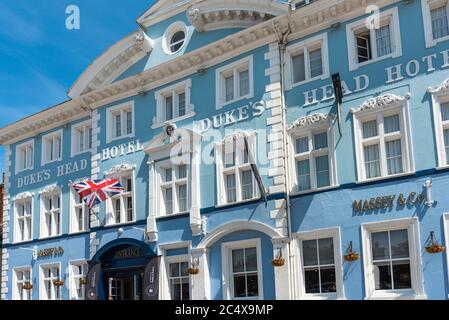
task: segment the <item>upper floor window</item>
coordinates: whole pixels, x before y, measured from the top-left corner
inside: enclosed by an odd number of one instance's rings
[[[52,133],[46,135],[42,137],[42,164],[44,165],[53,162],[62,160],[62,130]]]
[[[32,202],[33,198],[32,197],[15,202],[15,231],[14,233],[16,242],[28,241],[32,239]]]
[[[74,233],[79,232],[85,231],[88,229],[89,217],[89,210],[86,204],[81,197],[76,191],[71,188],[71,201],[70,224],[70,232]]]
[[[217,143],[216,148],[217,179],[218,189],[218,205],[230,204],[242,201],[254,199],[257,195],[257,191],[255,179],[251,166],[249,152],[255,155],[255,135],[248,136],[248,143],[249,151],[245,146],[243,136],[238,135],[228,137],[222,143]]]
[[[164,52],[169,55],[175,54],[181,51],[181,49],[186,45],[187,31],[186,26],[182,21],[177,21],[170,25],[165,32],[163,38],[162,44]]]
[[[126,138],[134,136],[134,102],[129,102],[107,109],[107,143],[119,139]]]
[[[89,120],[82,123],[72,126],[72,156],[88,151],[92,150],[92,139],[93,135],[92,128],[92,122]]]
[[[189,185],[189,166],[185,164],[174,164],[170,161],[161,162],[156,169],[158,171],[159,179],[160,197],[161,211],[167,215],[187,212],[190,208],[189,199],[188,195],[190,191],[188,187]]]
[[[134,201],[134,194],[135,196],[134,187],[134,169],[129,168],[113,175],[106,174],[110,178],[117,179],[124,188],[124,192],[117,194],[113,196],[107,200],[107,224],[118,224],[131,222],[135,220]]]
[[[287,64],[286,85],[288,90],[294,86],[318,79],[323,79],[329,76],[327,40],[327,34],[323,34],[302,42],[294,44],[288,47],[286,60]]]
[[[29,290],[23,287],[26,285],[32,284],[31,271],[31,267],[25,267],[27,268],[14,269],[14,276],[15,280],[13,285],[14,289],[13,292],[13,296],[14,300],[32,300],[32,291],[31,289]]]
[[[29,170],[33,169],[34,163],[34,140],[31,141],[27,142],[26,142],[17,146],[16,149],[16,173],[18,173],[25,170]]]
[[[70,299],[75,300],[85,300],[85,286],[84,281],[87,274],[88,264],[84,261],[80,262],[72,262],[70,265]]]
[[[356,112],[354,121],[356,137],[356,154],[358,165],[358,171],[359,181],[363,181],[406,173],[410,173],[414,170],[413,161],[411,153],[411,137],[407,102],[405,103],[406,98],[392,95],[387,95],[376,99],[373,99],[371,103],[380,103],[383,107],[382,101],[391,107],[387,109],[377,108],[368,111],[362,107]],[[368,106],[368,101],[363,105]]]
[[[346,27],[348,47],[348,53],[350,70],[354,70],[361,66],[371,62],[378,61],[390,57],[397,57],[402,55],[401,43],[398,12],[397,8],[394,8],[381,12],[379,20],[374,19],[373,25],[370,25],[365,18],[350,24]]]
[[[449,22],[448,18],[449,14],[449,5],[447,0],[435,0],[431,1],[427,0],[421,0],[425,35],[426,47],[431,47],[437,44],[438,42],[448,40],[449,38]]]
[[[248,99],[254,96],[253,79],[253,56],[249,56],[240,60],[220,68],[216,70],[216,104],[218,109],[228,104],[244,99]]]
[[[60,191],[56,191],[46,194],[41,194],[42,209],[41,212],[41,238],[48,237],[57,236],[61,234],[61,195]]]
[[[60,280],[60,268],[59,264],[57,265],[47,265],[41,266],[40,287],[40,300],[61,300],[61,287],[55,285],[55,280]]]
[[[194,115],[193,108],[190,102],[190,97],[191,79],[189,79],[155,92],[156,103],[157,101],[156,115],[153,121],[153,128],[161,126],[167,121],[176,121]]]

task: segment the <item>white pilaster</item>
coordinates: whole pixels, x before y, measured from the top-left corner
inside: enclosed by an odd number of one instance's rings
[[[197,275],[193,275],[191,280],[192,286],[192,300],[210,300],[210,279],[209,275],[208,254],[208,249],[202,248],[197,249],[191,249],[191,255],[192,261],[198,259],[199,265],[199,272]]]
[[[202,234],[202,227],[200,211],[200,184],[199,171],[200,159],[199,144],[194,144],[195,146],[192,154],[191,163],[191,188],[192,192],[191,196],[192,202],[190,213],[190,225],[192,232],[193,236],[198,236]]]
[[[156,195],[157,186],[156,179],[156,170],[154,161],[148,161],[149,169],[149,211],[147,219],[147,237],[150,242],[154,242],[158,240],[158,233],[156,221],[157,210]]]
[[[100,116],[97,110],[94,110],[91,115],[92,125],[92,140],[91,163],[91,179],[94,180],[99,178],[99,163],[101,159],[101,156],[98,149],[100,144],[99,137],[100,129],[99,124]],[[98,216],[99,211],[98,207],[92,209],[95,214],[90,214],[90,227],[100,227],[100,222]]]
[[[290,273],[291,275],[289,256],[289,252],[288,248],[289,244],[289,240],[286,236],[285,238],[278,238],[272,239],[273,247],[273,259],[280,257],[285,260],[285,265],[278,267],[274,267],[275,287],[276,300],[291,300],[290,279]]]

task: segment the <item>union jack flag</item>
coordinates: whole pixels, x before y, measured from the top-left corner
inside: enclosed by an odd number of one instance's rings
[[[96,205],[102,202],[106,201],[107,198],[123,192],[125,188],[115,179],[104,179],[100,180],[89,180],[74,184],[73,187],[77,192],[89,208],[91,208]]]

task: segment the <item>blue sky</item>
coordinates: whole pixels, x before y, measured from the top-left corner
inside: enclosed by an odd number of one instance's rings
[[[0,0],[0,128],[5,126],[26,116],[64,101],[68,99],[66,93],[77,78],[94,59],[117,41],[138,28],[135,21],[155,0],[39,0]],[[67,30],[65,24],[67,16],[65,12],[68,5],[77,5],[80,10],[80,30]],[[0,146],[0,172],[3,172],[4,150]]]

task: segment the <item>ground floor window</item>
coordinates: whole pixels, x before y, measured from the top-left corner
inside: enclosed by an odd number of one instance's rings
[[[15,277],[15,281],[14,286],[15,287],[14,294],[14,300],[31,300],[32,298],[32,290],[31,284],[32,286],[31,273],[31,268],[25,268],[21,269],[16,269],[14,273]]]
[[[84,294],[85,290],[85,284],[88,266],[87,263],[83,261],[84,262],[75,262],[71,263],[70,268],[71,281],[70,286],[70,291],[71,299],[76,300],[84,300],[85,298]]]
[[[189,268],[188,262],[178,262],[174,263],[168,263],[168,279],[170,291],[171,300],[190,300],[190,281],[188,273],[188,266]]]
[[[61,300],[61,286],[57,286],[57,280],[60,280],[60,265],[53,265],[49,266],[41,266],[41,300]]]

